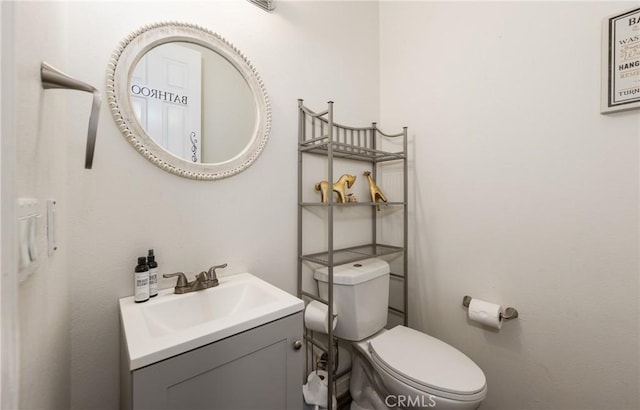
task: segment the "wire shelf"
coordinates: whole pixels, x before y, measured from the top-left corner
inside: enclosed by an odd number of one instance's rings
[[[388,306],[389,312],[402,318],[404,325],[408,325],[408,262],[407,258],[408,236],[408,217],[407,213],[408,193],[407,175],[408,171],[408,132],[405,126],[399,134],[387,134],[381,131],[374,121],[369,127],[353,127],[336,123],[333,118],[333,102],[329,101],[327,110],[316,113],[305,107],[302,100],[298,100],[299,113],[298,122],[298,293],[299,297],[328,304],[330,313],[335,299],[331,288],[325,300],[303,289],[303,271],[308,270],[302,266],[305,261],[329,268],[329,276],[333,275],[333,267],[374,257],[395,254],[402,257],[402,275],[391,274],[394,278],[403,280],[403,306],[395,308]],[[404,179],[395,182],[402,186],[403,196],[400,202],[375,203],[370,201],[352,203],[326,203],[303,200],[303,159],[307,153],[325,157],[328,170],[326,180],[332,181],[334,176],[334,162],[336,158],[368,163],[372,179],[376,180],[377,172],[386,168],[379,164],[389,161],[401,161]],[[402,220],[403,232],[402,247],[378,243],[377,227],[378,213],[372,208],[371,217],[371,243],[362,245],[338,249],[334,249],[334,219],[338,208],[355,207],[390,207],[403,210]],[[326,206],[327,238],[327,245],[324,252],[303,254],[303,221],[305,214],[304,208],[318,209]],[[325,351],[327,357],[328,381],[328,397],[334,395],[335,382],[338,377],[336,364],[337,356],[337,338],[333,332],[333,328],[328,328],[327,339],[333,342],[327,344]],[[309,329],[305,328],[305,342],[308,353],[305,368],[315,368],[314,363],[313,349],[318,346],[316,337]],[[401,243],[397,239],[385,239],[392,243]],[[337,410],[330,401],[328,410]]]
[[[349,159],[376,163],[397,160],[405,159],[406,155],[401,152],[395,153],[383,151],[361,146],[337,142],[333,142],[332,145],[333,156],[337,158]],[[306,141],[300,143],[300,151],[320,155],[327,156],[329,144],[327,141],[328,137],[321,137],[323,138]]]
[[[349,248],[337,249],[333,251],[333,262],[334,266],[354,262],[360,260],[396,253],[404,251],[404,248],[396,246],[377,244],[368,244]],[[329,251],[300,256],[302,259],[322,265],[329,266],[329,257],[328,259]]]
[[[339,207],[362,206],[378,206],[382,207],[391,206],[401,206],[406,204],[403,202],[380,202],[376,203],[372,202],[360,202],[340,203],[334,202],[330,205]],[[317,202],[303,202],[298,205],[305,206],[329,206],[329,203]]]

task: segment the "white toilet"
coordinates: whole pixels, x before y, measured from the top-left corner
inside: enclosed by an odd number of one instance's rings
[[[351,374],[350,391],[353,400],[351,410],[381,410],[401,408],[477,409],[486,395],[487,389],[484,373],[471,359],[453,347],[435,338],[404,326],[397,326],[390,330],[386,330],[390,266],[383,260],[374,258],[334,267],[334,301],[338,315],[338,322],[333,335],[353,342],[353,357]],[[328,271],[326,267],[314,271],[314,277],[318,282],[320,297],[328,299]]]

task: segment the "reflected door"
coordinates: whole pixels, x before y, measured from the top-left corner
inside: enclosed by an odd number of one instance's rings
[[[165,44],[149,51],[137,64],[132,77],[130,91],[133,108],[141,124],[157,143],[174,155],[192,162],[201,162],[201,84],[202,56],[200,52],[184,46],[175,44]]]

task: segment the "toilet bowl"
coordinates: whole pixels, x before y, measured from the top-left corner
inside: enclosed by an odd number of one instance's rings
[[[363,341],[354,343],[354,353],[350,390],[353,400],[351,409],[367,408],[377,410],[385,410],[391,408],[408,408],[461,409],[477,409],[486,395],[487,390],[485,377],[482,371],[474,362],[461,352],[449,345],[424,333],[402,326],[398,326],[388,331],[384,330]]]
[[[382,329],[386,323],[386,309],[388,303],[389,265],[381,260],[374,258],[334,267],[334,301],[338,314],[338,324],[334,332],[335,336],[352,341],[353,349],[350,389],[352,399],[351,410],[373,410],[426,408],[471,410],[479,407],[487,392],[486,379],[483,372],[471,359],[455,348],[431,336],[404,326],[397,326],[390,330]],[[327,267],[315,270],[314,277],[318,282],[320,296],[326,299],[328,295],[328,283]]]

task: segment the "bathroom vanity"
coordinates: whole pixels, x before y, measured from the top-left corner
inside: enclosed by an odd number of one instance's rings
[[[158,297],[141,304],[135,304],[131,297],[120,300],[121,322],[121,409],[299,409],[303,403],[301,390],[302,372],[302,301],[248,273],[220,278],[220,286],[184,295],[172,294],[173,289],[161,291]]]

